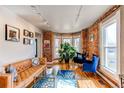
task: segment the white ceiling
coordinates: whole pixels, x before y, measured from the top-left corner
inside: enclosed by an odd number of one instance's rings
[[[54,32],[67,33],[80,31],[82,29],[89,27],[91,25],[102,15],[109,9],[113,6],[109,5],[81,5],[83,6],[75,5],[56,5],[58,6],[52,5],[37,5],[33,6],[25,5],[13,5],[9,6],[4,6],[6,7],[20,16],[34,25],[41,29],[50,30]]]

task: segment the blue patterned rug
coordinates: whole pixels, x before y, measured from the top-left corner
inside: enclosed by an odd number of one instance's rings
[[[43,78],[41,79],[40,79],[34,84],[33,84],[32,88],[76,88],[77,86],[77,82],[75,78],[75,74],[74,71],[70,70],[59,70],[57,76],[53,77],[49,76],[51,77],[47,76]]]
[[[75,75],[74,71],[70,70],[59,70],[57,76],[57,78],[62,79],[75,79]]]

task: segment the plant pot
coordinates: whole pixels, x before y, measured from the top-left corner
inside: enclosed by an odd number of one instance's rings
[[[69,63],[69,58],[67,58],[66,60],[65,58],[65,63]]]

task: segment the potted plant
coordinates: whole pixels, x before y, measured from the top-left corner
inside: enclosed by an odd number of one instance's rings
[[[69,63],[69,60],[72,59],[74,58],[72,57],[74,57],[76,52],[75,48],[68,43],[62,43],[60,46],[60,48],[58,52],[59,52],[59,56],[61,60],[60,62],[62,62],[64,59],[65,63]]]

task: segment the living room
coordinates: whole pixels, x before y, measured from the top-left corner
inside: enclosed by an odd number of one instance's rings
[[[63,6],[59,5],[55,6],[47,5],[43,6],[43,5],[4,5],[0,7],[0,43],[0,87],[9,88],[22,88],[26,87],[35,88],[40,87],[57,88],[62,87],[87,88],[89,87],[94,88],[113,88],[111,87],[119,88],[124,86],[123,83],[124,64],[123,59],[124,52],[123,48],[124,44],[123,43],[124,33],[123,31],[124,27],[124,22],[121,20],[124,20],[124,5],[71,5],[73,6],[65,5]],[[46,85],[47,74],[50,74],[49,83],[48,81]],[[65,78],[69,76],[70,81],[67,79],[60,79],[61,75]],[[58,81],[57,85],[50,82],[55,82],[56,77]],[[64,51],[65,47],[70,49]],[[45,84],[41,84],[41,80],[43,83],[45,80]],[[70,82],[72,83],[67,83],[67,80]],[[51,74],[55,74],[52,77]],[[51,84],[51,87],[47,86]]]

